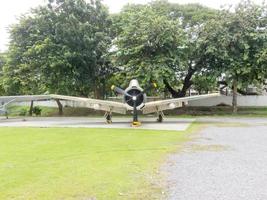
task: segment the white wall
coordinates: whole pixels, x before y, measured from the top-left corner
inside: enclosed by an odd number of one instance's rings
[[[207,106],[205,107],[211,106],[215,106],[219,104],[223,104],[232,105],[232,96],[220,96],[218,97],[214,97],[192,101],[189,102],[188,106]],[[238,96],[237,100],[238,106],[248,106],[257,107],[267,106],[267,96]]]
[[[58,107],[56,102],[54,101],[34,101],[34,106],[38,106],[36,105],[41,106],[54,107]],[[26,106],[30,106],[31,102],[17,102],[19,103],[14,103],[14,105]],[[66,103],[64,102],[66,101],[61,101],[61,102],[64,107]]]

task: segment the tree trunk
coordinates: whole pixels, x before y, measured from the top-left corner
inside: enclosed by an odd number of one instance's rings
[[[32,116],[33,112],[33,108],[34,102],[32,99],[29,112],[29,116]]]
[[[58,106],[58,110],[59,112],[58,113],[61,117],[63,114],[63,107],[59,99],[57,99],[55,100]]]
[[[165,79],[163,81],[166,89],[168,89],[166,90],[170,92],[172,97],[175,98],[177,98],[179,95],[179,91],[175,91],[170,85],[168,81]]]
[[[101,87],[99,87],[96,83],[94,91],[94,98],[99,99],[101,99]]]
[[[236,114],[237,112],[237,80],[235,80],[237,79],[233,80],[233,100],[232,98],[233,113]]]
[[[105,99],[106,95],[106,82],[104,78],[102,81],[102,99]]]
[[[192,83],[191,79],[194,74],[196,71],[196,70],[190,67],[188,70],[188,72],[185,78],[184,77],[183,85],[182,89],[177,91],[174,90],[170,85],[166,79],[163,80],[164,83],[166,88],[171,94],[173,98],[178,98],[186,96],[186,94],[187,90],[191,87]]]
[[[178,97],[185,97],[186,95],[187,90],[191,87],[192,83],[191,79],[193,75],[195,72],[194,70],[190,70],[186,76],[183,83],[183,86]]]

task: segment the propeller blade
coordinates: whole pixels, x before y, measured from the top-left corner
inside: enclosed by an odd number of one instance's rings
[[[112,85],[111,89],[115,91],[120,94],[126,95],[127,96],[131,97],[133,96],[129,94],[124,90],[120,88],[113,85]]]

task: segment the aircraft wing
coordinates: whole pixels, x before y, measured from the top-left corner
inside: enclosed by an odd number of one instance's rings
[[[221,95],[218,93],[212,93],[214,94],[199,95],[187,97],[180,98],[176,98],[164,100],[155,101],[146,103],[143,109],[142,110],[144,114],[153,113],[161,111],[173,109],[179,107],[181,107],[188,104],[188,101],[196,100],[201,99],[213,97]]]
[[[49,95],[23,95],[21,96],[0,96],[0,102],[4,103],[12,101],[13,102],[22,102],[33,101],[31,100],[35,101],[50,100],[51,100],[51,96]]]
[[[65,100],[67,105],[73,107],[84,107],[91,108],[96,110],[100,110],[109,112],[113,112],[122,114],[126,114],[127,108],[126,104],[119,102],[110,101],[106,100],[102,100],[87,98],[70,96],[58,95],[50,95],[52,99],[54,99]]]
[[[3,103],[11,101],[14,102],[20,102],[35,101],[56,100],[65,100],[66,104],[67,105],[73,107],[84,107],[91,108],[96,110],[100,110],[109,112],[113,112],[117,113],[126,114],[127,108],[125,104],[118,102],[103,100],[94,99],[88,98],[76,97],[72,96],[56,95],[50,94],[52,95],[34,95],[14,96],[1,96],[0,99],[0,103],[2,102]]]

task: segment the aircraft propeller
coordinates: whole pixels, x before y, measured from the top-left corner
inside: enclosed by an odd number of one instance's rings
[[[132,95],[129,94],[124,90],[116,86],[112,85],[111,89],[115,91],[120,94],[128,96],[132,98]]]
[[[132,125],[135,126],[139,126],[140,124],[139,120],[138,122],[137,104],[138,97],[145,94],[147,90],[151,89],[151,87],[149,87],[140,92],[140,93],[136,95],[135,92],[131,95],[124,90],[120,88],[113,85],[112,85],[111,89],[115,91],[120,94],[130,97],[130,99],[128,101],[132,100],[133,102],[133,120]],[[158,88],[157,87],[156,83],[153,83],[154,88]]]
[[[126,91],[120,88],[113,85],[112,85],[111,89],[115,91],[120,94],[130,97],[131,98],[127,101],[132,100],[133,102],[133,123],[132,121],[133,126],[137,126],[140,125],[140,122],[138,122],[137,111],[137,104],[136,106],[137,97],[140,95],[136,95],[138,96],[128,94]]]

